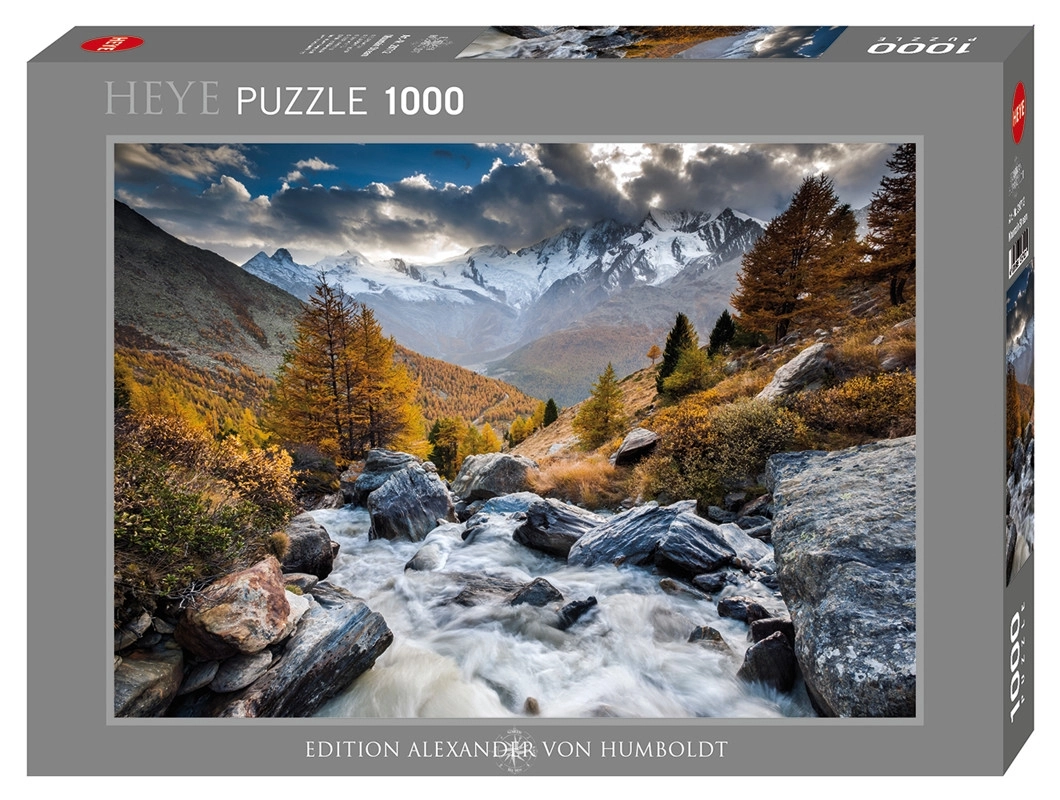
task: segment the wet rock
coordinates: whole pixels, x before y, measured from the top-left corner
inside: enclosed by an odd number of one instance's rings
[[[288,524],[286,531],[290,543],[283,557],[281,565],[284,572],[297,573],[307,573],[322,579],[328,576],[333,568],[334,554],[332,547],[333,543],[324,527],[317,522],[309,513],[303,513],[294,517]]]
[[[509,604],[513,606],[527,604],[537,607],[542,607],[554,602],[561,602],[563,598],[562,594],[547,580],[539,577],[520,589],[511,596]]]
[[[511,579],[494,576],[478,575],[471,575],[463,573],[441,573],[447,581],[461,583],[462,587],[458,594],[445,602],[468,607],[478,605],[484,602],[501,602],[511,597],[525,586],[521,583]]]
[[[183,676],[183,655],[179,649],[159,647],[149,651],[139,650],[126,654],[114,671],[114,716],[119,717],[158,717],[163,715],[178,692]]]
[[[605,522],[605,518],[582,509],[553,499],[539,500],[531,504],[526,511],[526,520],[515,531],[513,535],[514,540],[527,547],[566,559],[573,544],[582,536]]]
[[[665,578],[659,581],[659,586],[665,593],[673,595],[684,595],[699,600],[709,601],[710,597],[706,594],[691,587],[685,585],[672,578]]]
[[[699,643],[712,649],[728,654],[732,653],[730,646],[725,641],[721,633],[711,626],[698,626],[693,630],[688,639],[688,643]]]
[[[600,563],[646,565],[654,565],[678,575],[689,577],[721,568],[730,562],[736,553],[719,527],[693,513],[697,502],[689,500],[662,507],[651,505],[639,506],[610,518],[604,523],[580,538],[573,544],[568,556],[568,563],[589,567]]]
[[[795,652],[807,687],[819,710],[826,715],[860,717],[915,716],[916,655],[915,506],[915,438],[908,437],[827,453],[778,454],[767,461],[767,485],[772,486],[776,509],[773,537],[780,590],[791,614],[795,632]]]
[[[212,584],[193,601],[178,624],[174,636],[180,644],[202,659],[223,659],[239,653],[256,653],[286,635],[290,608],[279,563],[271,556],[253,567],[223,577]]]
[[[658,443],[658,434],[643,428],[635,428],[627,434],[619,448],[609,459],[611,465],[622,466],[634,465],[652,453]]]
[[[771,617],[752,621],[750,625],[750,637],[753,642],[759,642],[777,632],[781,633],[793,647],[795,639],[794,626],[790,619],[779,617]]]
[[[323,703],[348,686],[358,676],[371,667],[393,640],[393,635],[381,616],[349,592],[324,582],[314,588],[312,605],[300,622],[297,631],[285,644],[282,653],[264,675],[236,694],[218,695],[196,708],[198,714],[221,717],[310,717]]]
[[[458,474],[452,483],[452,491],[463,500],[483,500],[503,495],[529,490],[529,475],[537,469],[537,463],[523,456],[515,456],[505,453],[493,453],[470,456],[464,459]]]
[[[187,672],[177,694],[181,696],[191,693],[209,685],[215,676],[220,666],[220,661],[212,660],[193,665]]]
[[[744,681],[761,683],[782,692],[787,692],[792,689],[798,676],[798,667],[792,646],[782,633],[778,631],[753,645],[746,651],[744,661],[736,675]]]
[[[367,505],[371,520],[369,539],[380,539],[420,541],[437,526],[439,518],[456,523],[455,511],[448,491],[438,475],[425,470],[422,465],[416,463],[394,473],[378,488],[369,495]]]
[[[231,692],[246,688],[265,673],[273,661],[273,654],[266,650],[256,654],[235,656],[222,662],[209,686],[212,691],[220,693]]]
[[[830,343],[820,342],[806,348],[776,371],[771,381],[755,398],[761,400],[775,401],[801,391],[816,389],[831,372],[833,347]]]
[[[424,540],[423,544],[413,557],[405,565],[404,570],[421,571],[436,571],[443,568],[453,547],[459,544],[465,527],[459,523],[448,523],[439,526],[432,530]]]
[[[695,576],[692,580],[694,586],[709,594],[713,594],[721,591],[728,583],[727,574],[723,571],[706,573]]]
[[[584,615],[597,605],[597,600],[595,596],[591,596],[584,600],[577,600],[570,603],[563,607],[559,613],[557,626],[561,630],[567,630],[583,617]]]
[[[730,618],[745,622],[749,625],[754,621],[775,616],[759,602],[757,598],[739,595],[722,598],[717,605],[718,616]]]
[[[381,449],[370,450],[362,469],[352,482],[348,478],[353,477],[348,470],[343,476],[340,483],[346,502],[362,506],[366,504],[369,495],[384,484],[393,474],[415,464],[422,463],[416,457],[406,453]]]

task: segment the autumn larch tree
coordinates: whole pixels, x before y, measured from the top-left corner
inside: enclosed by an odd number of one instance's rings
[[[414,403],[416,386],[403,365],[394,363],[394,341],[385,337],[370,308],[352,301],[340,287],[330,285],[321,273],[314,292],[296,322],[296,332],[292,348],[285,355],[268,408],[271,425],[286,441],[317,444],[323,452],[346,462],[357,458],[370,449],[400,442],[405,449],[426,449],[422,419]]]
[[[645,356],[651,360],[652,367],[655,367],[655,361],[664,353],[657,344],[652,344]]]
[[[866,240],[868,258],[865,264],[865,277],[875,282],[888,283],[891,305],[899,305],[905,301],[907,290],[915,290],[916,244],[916,147],[914,143],[905,143],[897,147],[893,155],[886,163],[892,174],[881,178],[880,189],[873,194],[869,207],[867,222],[870,230]]]
[[[787,209],[768,223],[763,234],[744,256],[738,280],[740,289],[731,298],[732,307],[739,313],[739,324],[745,328],[771,336],[776,343],[786,336],[792,324],[821,321],[834,313],[836,291],[849,274],[854,251],[851,240],[856,224],[850,207],[839,203],[831,179],[823,175],[804,179]]]
[[[664,382],[676,369],[683,352],[689,349],[698,349],[699,345],[698,335],[694,327],[684,313],[678,313],[673,326],[668,335],[656,379],[657,392],[664,392]]]
[[[623,403],[622,392],[612,366],[609,362],[606,369],[592,386],[590,398],[586,400],[575,417],[572,424],[582,447],[586,449],[594,449],[626,430],[628,420]]]

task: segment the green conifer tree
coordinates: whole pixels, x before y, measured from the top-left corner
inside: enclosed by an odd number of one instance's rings
[[[548,426],[557,420],[559,415],[559,409],[554,399],[549,398],[546,405],[543,421],[544,426]]]
[[[693,325],[684,313],[677,313],[674,325],[668,334],[656,380],[657,391],[661,393],[664,391],[664,382],[676,369],[682,353],[687,349],[699,349],[698,335]]]

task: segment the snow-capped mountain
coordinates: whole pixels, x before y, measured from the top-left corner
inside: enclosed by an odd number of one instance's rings
[[[408,347],[464,365],[503,355],[543,334],[574,326],[603,304],[636,288],[653,287],[663,291],[677,279],[686,290],[690,279],[739,260],[762,232],[765,223],[730,209],[717,213],[651,210],[637,225],[607,219],[587,227],[570,227],[542,241],[514,252],[500,245],[481,246],[437,263],[413,264],[398,258],[375,263],[353,250],[309,265],[298,265],[285,248],[269,256],[261,252],[242,265],[245,270],[305,300],[312,294],[319,273],[374,310],[387,331]],[[735,286],[735,268],[729,268],[713,287],[723,308]],[[677,308],[658,319],[643,320],[650,327],[671,322]]]

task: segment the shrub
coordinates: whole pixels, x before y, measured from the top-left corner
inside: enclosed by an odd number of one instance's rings
[[[789,406],[802,416],[812,429],[825,435],[842,435],[844,445],[872,439],[901,437],[914,434],[916,429],[916,380],[913,374],[905,372],[858,376],[833,387],[796,396]]]
[[[124,416],[115,429],[114,530],[116,611],[127,598],[148,603],[155,595],[178,599],[197,584],[253,562],[273,549],[270,534],[284,524],[294,510],[290,456],[277,449],[246,448],[234,436],[219,442],[182,420],[147,414]]]
[[[697,396],[658,414],[655,424],[660,438],[656,452],[639,469],[643,493],[671,500],[694,498],[705,504],[717,503],[727,491],[754,483],[770,455],[790,449],[805,440],[806,428],[799,414],[764,401],[746,400],[717,406],[708,404],[706,397]]]

